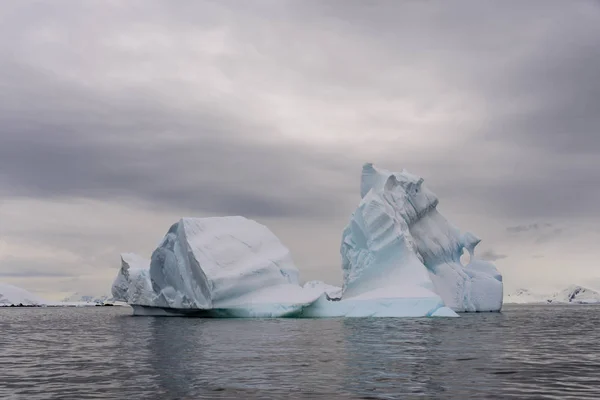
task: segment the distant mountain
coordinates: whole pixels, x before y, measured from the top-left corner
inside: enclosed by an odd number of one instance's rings
[[[0,283],[0,307],[13,305],[17,306],[21,305],[26,306],[38,306],[61,307],[83,307],[101,305],[108,303],[112,303],[112,299],[107,296],[96,296],[83,295],[76,293],[66,298],[62,302],[53,301],[49,301],[26,290],[12,285]],[[120,305],[116,303],[113,305]]]
[[[507,295],[504,300],[504,303],[508,304],[512,303],[517,304],[536,303],[541,304],[600,304],[600,293],[591,289],[576,285],[572,285],[561,291],[548,295],[534,293],[527,289],[520,289],[511,294]]]
[[[63,299],[62,302],[67,303],[96,303],[101,304],[108,301],[112,300],[108,295],[98,296],[87,295],[83,295],[77,292]]]
[[[24,305],[38,305],[47,304],[48,302],[42,298],[23,289],[12,285],[0,283],[0,306],[6,306],[23,304]]]
[[[576,285],[572,285],[560,292],[554,294],[549,300],[549,302],[565,303],[569,303],[588,304],[600,303],[600,293],[596,291]]]
[[[537,294],[532,292],[528,289],[519,289],[513,293],[507,295],[504,299],[504,303],[520,304],[533,303],[547,303],[548,296],[544,295]]]

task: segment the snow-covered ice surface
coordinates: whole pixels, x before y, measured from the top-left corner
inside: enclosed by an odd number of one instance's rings
[[[527,289],[520,289],[506,296],[505,303],[518,304],[600,304],[600,293],[591,289],[576,285],[570,285],[570,286],[561,291],[549,294],[543,294],[535,293]]]
[[[39,296],[29,292],[26,290],[12,285],[0,283],[0,306],[6,306],[23,304],[24,305],[42,305],[50,303]]]
[[[342,299],[351,298],[372,290],[387,288],[401,298],[427,298],[431,301],[441,298],[440,302],[455,311],[499,311],[502,306],[503,285],[500,273],[491,263],[477,259],[474,250],[480,240],[471,233],[462,234],[437,211],[438,199],[423,183],[423,179],[404,171],[397,173],[377,168],[369,163],[363,166],[361,185],[362,200],[343,233],[341,253],[342,253],[344,282]],[[464,249],[470,253],[471,262],[465,266],[459,262]]]

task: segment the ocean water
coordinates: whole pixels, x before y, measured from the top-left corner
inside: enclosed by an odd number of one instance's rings
[[[232,320],[155,317],[132,317],[129,309],[123,307],[0,309],[0,399],[196,399],[200,398],[263,399],[267,398],[380,399],[412,398],[449,399],[517,398],[522,399],[599,399],[600,392],[600,306],[508,306],[500,313],[468,314],[456,319],[426,319]]]

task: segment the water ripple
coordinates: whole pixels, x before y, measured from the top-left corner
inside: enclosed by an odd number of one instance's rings
[[[221,320],[211,319],[132,317],[126,308],[0,309],[0,399],[138,399],[257,398],[390,399],[405,398],[474,399],[499,398],[600,399],[600,359],[599,306],[508,306],[502,314],[470,314],[458,319]]]

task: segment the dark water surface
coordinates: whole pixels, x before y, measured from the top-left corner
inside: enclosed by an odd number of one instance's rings
[[[0,399],[86,399],[307,398],[366,398],[370,399],[423,398],[457,399],[510,398],[600,399],[600,306],[550,306],[506,306],[502,313],[470,314],[454,319],[426,319],[232,320],[150,317],[132,317],[130,309],[121,307],[0,309]]]

